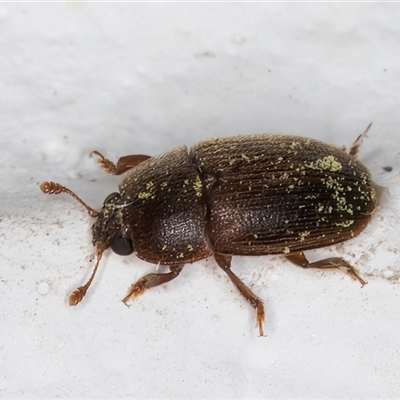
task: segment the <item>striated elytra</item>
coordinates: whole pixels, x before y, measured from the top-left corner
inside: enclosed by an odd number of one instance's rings
[[[257,255],[280,254],[302,268],[341,268],[364,285],[364,281],[350,264],[341,258],[331,258],[309,263],[302,252],[338,243],[356,237],[367,225],[377,205],[376,196],[369,171],[357,158],[358,149],[369,128],[352,145],[349,152],[316,140],[302,137],[264,134],[211,139],[200,142],[190,149],[184,146],[178,147],[159,157],[133,155],[120,158],[116,165],[96,151],[101,166],[106,172],[118,175],[126,172],[117,192],[107,196],[100,213],[93,209],[67,188],[52,182],[45,182],[40,186],[43,192],[49,194],[68,193],[81,202],[96,220],[92,228],[93,243],[97,250],[97,261],[90,280],[70,296],[70,305],[76,305],[82,300],[94,277],[104,250],[110,248],[119,255],[128,255],[134,252],[139,258],[154,264],[169,266],[169,272],[148,274],[132,285],[127,295],[123,300],[125,304],[148,289],[170,281],[178,276],[185,264],[212,256],[255,310],[259,334],[263,336],[264,309],[262,301],[231,271],[231,260],[234,255]]]

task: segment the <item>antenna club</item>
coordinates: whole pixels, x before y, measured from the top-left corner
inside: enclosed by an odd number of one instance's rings
[[[80,287],[77,289],[70,295],[69,300],[69,305],[71,306],[75,306],[80,303],[84,296],[85,296],[87,289],[84,287]]]
[[[53,182],[43,182],[40,186],[41,191],[46,194],[59,194],[63,192],[63,188],[60,184]]]

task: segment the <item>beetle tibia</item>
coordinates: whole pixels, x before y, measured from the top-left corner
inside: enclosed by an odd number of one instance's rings
[[[303,268],[307,268],[330,269],[335,268],[340,269],[350,275],[354,279],[359,281],[362,287],[368,283],[361,278],[355,268],[346,261],[341,258],[337,257],[333,257],[310,263],[305,256],[304,253],[297,253],[286,257],[292,263]]]
[[[259,331],[259,336],[264,336],[263,327],[265,320],[265,312],[263,303],[260,298],[255,295],[231,270],[231,261],[232,257],[219,254],[214,254],[214,257],[218,265],[228,276],[234,284],[239,291],[250,304],[256,311],[256,321]]]
[[[175,266],[170,266],[170,272],[165,274],[154,274],[154,273],[146,275],[138,281],[132,285],[126,297],[121,301],[127,306],[129,306],[128,301],[136,298],[144,293],[148,289],[168,282],[176,278],[180,273],[183,268],[183,265],[179,265]]]

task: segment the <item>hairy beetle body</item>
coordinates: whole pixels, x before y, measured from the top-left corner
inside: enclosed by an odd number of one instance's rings
[[[125,255],[135,252],[138,257],[151,263],[170,266],[170,273],[146,275],[132,286],[124,302],[141,294],[147,289],[169,281],[178,276],[184,265],[213,255],[218,264],[228,275],[238,289],[256,310],[260,335],[263,335],[264,308],[261,300],[250,291],[230,269],[232,255],[257,255],[282,254],[297,265],[306,268],[341,268],[364,284],[354,268],[341,258],[331,258],[313,263],[308,262],[302,252],[341,242],[356,236],[366,227],[376,206],[376,198],[369,171],[356,157],[364,132],[348,152],[316,140],[301,137],[274,135],[254,135],[204,140],[190,149],[184,146],[176,148],[159,157],[136,155],[124,157],[115,165],[97,152],[102,167],[109,173],[118,174],[128,171],[119,186],[119,193],[108,195],[99,214],[85,204],[92,216],[99,217],[92,227],[93,243],[97,248],[98,259],[90,281],[71,295],[70,304],[75,305],[83,298],[98,266],[103,251],[109,247],[118,254]],[[57,184],[45,182],[40,186],[45,193],[68,192],[84,204],[75,194]]]

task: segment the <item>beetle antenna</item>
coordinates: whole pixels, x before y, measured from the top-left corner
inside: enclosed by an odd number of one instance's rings
[[[73,192],[67,188],[57,183],[53,182],[43,182],[40,186],[40,188],[44,194],[55,195],[62,193],[66,193],[73,197],[85,207],[91,217],[97,217],[99,216],[99,212],[95,210],[88,205],[79,197]]]
[[[69,299],[69,305],[71,306],[75,306],[79,303],[81,302],[92,282],[96,274],[103,253],[106,247],[103,243],[99,243],[97,247],[97,260],[95,266],[91,275],[89,279],[85,285],[77,288],[70,296]]]

